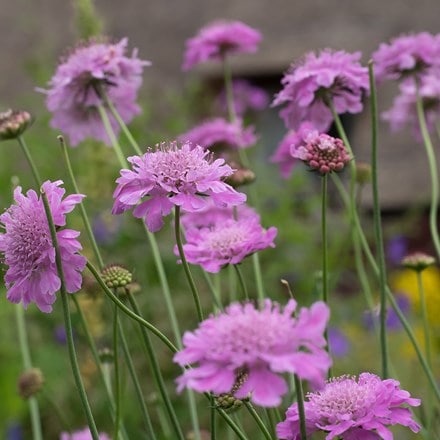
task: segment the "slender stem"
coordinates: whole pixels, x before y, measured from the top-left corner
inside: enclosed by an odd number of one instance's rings
[[[156,335],[173,353],[177,353],[178,349],[163,333],[150,323],[135,313],[121,302],[106,285],[105,283],[96,269],[90,262],[87,262],[86,265],[88,269],[92,274],[107,296],[126,314]]]
[[[263,435],[266,440],[273,440],[273,438],[262,420],[256,411],[253,406],[249,401],[245,401],[244,403],[248,411],[254,419],[261,431]]]
[[[235,421],[230,418],[226,412],[222,409],[217,409],[217,410],[220,415],[234,432],[240,440],[248,440],[248,438],[242,431]]]
[[[98,105],[97,108],[99,112],[101,118],[107,134],[109,137],[110,141],[114,148],[116,154],[120,163],[123,167],[127,167],[127,162],[126,158],[118,141],[111,126],[111,124],[105,108],[101,105]]]
[[[225,54],[223,57],[223,64],[224,80],[226,96],[229,120],[234,123],[237,119],[235,108],[234,98],[233,93],[232,78],[232,74],[230,66],[229,60]]]
[[[24,315],[24,310],[21,304],[14,305],[15,311],[19,342],[24,370],[27,371],[32,368],[32,364],[29,344],[27,336],[26,325]],[[34,396],[28,397],[28,404],[30,413],[33,439],[36,440],[43,440],[39,407],[37,398]]]
[[[120,382],[119,361],[118,338],[118,308],[116,304],[114,304],[114,308],[113,327],[113,343],[114,365],[114,380],[115,412],[114,433],[113,438],[118,440],[119,434],[120,423],[121,415],[121,386]]]
[[[215,400],[213,395],[211,395],[210,398],[211,403],[210,406],[210,426],[211,436],[211,440],[216,440],[217,437],[216,432],[216,415]]]
[[[416,105],[419,124],[428,160],[431,182],[431,193],[430,216],[430,229],[432,238],[437,255],[440,259],[440,241],[438,229],[438,222],[437,218],[438,214],[439,184],[439,179],[436,158],[433,146],[427,127],[422,100],[419,95],[418,90],[418,84],[417,87],[417,96]]]
[[[62,302],[65,325],[68,348],[72,370],[86,416],[93,440],[99,440],[99,435],[88,400],[82,380],[76,355],[74,344],[72,326],[68,300],[63,270],[61,257],[58,244],[57,235],[50,208],[47,197],[44,191],[41,189],[41,193],[45,211],[51,234],[52,244],[55,250],[56,265],[61,284],[60,291]]]
[[[96,242],[85,208],[82,201],[79,205],[80,212],[87,235],[98,263],[99,268],[102,269],[104,266],[103,260]],[[72,185],[75,191],[78,195],[80,193],[73,170],[70,159],[67,146],[63,137],[62,136],[58,136],[59,141],[62,149],[65,162]]]
[[[240,269],[238,265],[236,264],[233,265],[233,266],[235,270],[236,271],[240,286],[241,286],[242,293],[244,297],[247,301],[250,299],[249,296],[245,282]]]
[[[151,341],[148,332],[146,332],[144,327],[141,327],[141,333],[150,363],[153,374],[161,396],[168,414],[174,432],[178,439],[183,440],[185,439],[178,420],[171,402],[167,392],[158,361]],[[138,316],[140,312],[138,306],[133,296],[127,291],[127,295],[131,306]]]
[[[17,139],[22,149],[23,153],[24,153],[29,164],[35,181],[38,187],[42,185],[42,181],[37,168],[33,160],[26,143],[23,137],[18,135]]]
[[[126,362],[135,390],[136,396],[137,396],[146,430],[150,439],[152,440],[156,440],[156,437],[149,414],[147,406],[144,400],[143,394],[136,372],[131,356],[125,336],[123,327],[120,321],[119,323],[119,335],[121,343],[123,349]]]
[[[176,205],[175,210],[175,236],[180,258],[191,290],[196,307],[198,319],[200,322],[203,321],[203,314],[198,292],[197,288],[194,281],[187,261],[184,252],[181,238],[180,227],[180,207]]]
[[[201,271],[208,285],[210,292],[211,292],[214,305],[220,310],[223,310],[223,306],[221,302],[220,295],[217,286],[215,286],[209,275],[206,271],[202,270]]]
[[[387,305],[387,299],[385,286],[387,282],[386,275],[385,254],[384,250],[382,229],[381,222],[381,214],[379,197],[378,178],[377,155],[377,129],[378,123],[377,102],[377,98],[373,68],[373,63],[370,61],[368,65],[371,100],[372,139],[371,161],[372,177],[373,207],[374,226],[376,246],[378,256],[379,276],[380,298],[380,327],[379,325],[382,369],[382,378],[385,379],[389,376],[388,365],[388,353],[386,329]]]
[[[301,380],[295,373],[294,378],[295,386],[297,397],[298,410],[300,425],[300,436],[301,436],[300,440],[307,440],[306,421],[305,411],[304,406],[304,394]]]
[[[416,274],[417,278],[417,281],[420,298],[420,300],[424,330],[425,348],[426,358],[429,366],[432,368],[431,355],[431,350],[430,333],[427,312],[425,293],[422,276],[422,272],[418,270]]]
[[[263,302],[265,297],[263,283],[259,255],[257,252],[252,255],[252,259],[255,275],[256,285],[257,291],[257,295],[260,302]]]

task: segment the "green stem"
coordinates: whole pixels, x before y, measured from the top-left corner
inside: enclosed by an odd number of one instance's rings
[[[368,64],[371,101],[372,137],[372,149],[371,158],[372,180],[374,226],[376,247],[378,255],[379,276],[380,298],[380,324],[379,328],[380,334],[380,340],[382,367],[382,378],[387,379],[389,374],[388,367],[388,353],[386,329],[387,305],[387,299],[385,287],[387,283],[386,276],[385,253],[384,250],[382,229],[381,222],[381,214],[379,197],[378,178],[377,155],[377,128],[378,124],[377,103],[377,97],[373,69],[373,64],[370,60]]]
[[[246,300],[249,301],[249,296],[245,282],[240,269],[237,264],[234,264],[233,266],[236,272],[242,292],[243,295]]]
[[[124,168],[128,166],[126,158],[118,141],[114,133],[108,116],[106,110],[102,105],[98,105],[97,108],[106,131],[106,132],[109,137],[110,141],[113,146],[118,159],[120,164]]]
[[[87,262],[86,265],[88,269],[92,274],[107,296],[126,314],[156,335],[173,353],[177,353],[178,350],[176,346],[161,332],[157,328],[127,307],[115,296],[107,286],[94,266],[89,262]]]
[[[261,431],[263,435],[266,440],[273,440],[273,438],[262,420],[256,411],[251,403],[247,401],[244,402],[244,403],[248,411],[254,419]]]
[[[226,95],[227,104],[229,120],[234,123],[237,119],[234,102],[233,90],[232,81],[232,74],[229,61],[226,55],[223,58],[223,64],[224,80]]]
[[[80,212],[87,235],[98,263],[99,268],[101,269],[105,266],[98,247],[83,203],[82,201],[79,205]],[[80,190],[79,190],[73,170],[65,141],[62,136],[58,136],[59,141],[62,149],[65,162],[72,185],[75,191],[75,193],[80,194]]]
[[[258,300],[263,303],[265,297],[264,292],[263,282],[262,278],[261,267],[259,258],[259,254],[257,252],[252,255],[252,259],[254,270],[256,283]]]
[[[24,153],[29,164],[35,181],[39,188],[40,185],[41,187],[42,181],[38,171],[37,167],[36,167],[31,155],[23,137],[18,135],[17,139],[22,149],[23,153]]]
[[[326,218],[327,208],[327,181],[328,183],[327,175],[322,175],[322,187],[321,192],[322,196],[321,217],[322,246],[322,300],[328,305],[328,250],[327,227],[327,222]]]
[[[148,333],[143,326],[141,328],[141,332],[144,344],[154,377],[166,409],[175,434],[179,440],[186,440],[183,434],[178,420],[168,394],[166,388],[153,346]],[[127,291],[127,295],[131,306],[137,315],[139,315],[140,311],[134,297]]]
[[[121,391],[120,376],[119,367],[118,332],[118,308],[116,304],[114,304],[113,334],[113,343],[114,365],[114,391],[115,401],[115,412],[114,433],[113,438],[118,440],[119,434],[120,423],[121,415]]]
[[[42,197],[45,211],[51,235],[52,242],[55,252],[56,266],[61,285],[60,289],[65,325],[68,348],[71,366],[76,384],[87,419],[90,430],[93,440],[99,440],[99,435],[88,400],[82,380],[76,355],[74,344],[72,326],[67,293],[66,289],[61,257],[59,249],[56,231],[47,197],[44,191],[40,189]]]
[[[180,258],[191,290],[196,307],[199,322],[203,321],[203,314],[198,292],[197,288],[194,281],[187,261],[184,252],[181,238],[180,227],[180,206],[175,206],[175,236]]]
[[[14,305],[16,318],[19,342],[24,370],[27,371],[32,368],[32,364],[29,344],[27,336],[26,325],[24,315],[24,310],[21,304]],[[36,440],[43,440],[39,407],[37,398],[34,396],[28,397],[28,404],[30,413],[33,439]]]
[[[424,332],[425,346],[426,358],[429,366],[432,368],[431,355],[431,350],[430,333],[427,312],[425,296],[425,292],[422,277],[422,272],[418,270],[416,274],[417,277],[417,281],[420,299]]]
[[[300,433],[301,437],[300,440],[307,440],[306,421],[305,411],[304,406],[304,394],[301,380],[295,373],[294,378],[295,386],[297,398],[298,410],[300,425]]]
[[[219,309],[217,310],[223,310],[223,305],[222,305],[219,292],[216,286],[215,286],[208,273],[202,269],[201,271],[207,283],[212,296],[213,301],[214,305]]]
[[[436,158],[432,142],[428,131],[424,112],[422,99],[420,97],[418,91],[418,84],[417,86],[417,99],[416,103],[418,119],[421,132],[428,160],[431,182],[431,193],[430,216],[430,230],[437,256],[440,260],[440,241],[438,229],[438,222],[437,218],[438,212],[439,186],[439,177],[438,175]]]
[[[237,423],[233,421],[223,409],[217,409],[217,410],[220,415],[234,432],[240,440],[248,440],[247,436],[245,435],[237,424]]]
[[[217,436],[216,435],[216,417],[215,400],[213,396],[211,394],[210,399],[210,424],[211,436],[211,440],[216,440]]]

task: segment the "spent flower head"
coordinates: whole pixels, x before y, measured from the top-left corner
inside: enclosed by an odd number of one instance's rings
[[[18,111],[9,109],[9,110],[0,113],[0,140],[7,140],[16,138],[22,134],[32,122],[32,118],[31,114],[26,111]]]
[[[240,219],[231,218],[216,222],[213,226],[198,228],[191,228],[186,231],[186,242],[183,246],[185,257],[189,263],[201,265],[207,272],[218,272],[225,266],[231,264],[238,264],[246,257],[258,251],[271,247],[275,247],[274,240],[278,231],[274,226],[267,230],[263,229],[257,217],[247,217]],[[180,255],[176,246],[175,254]]]
[[[211,316],[202,322],[194,332],[186,332],[183,337],[184,348],[175,355],[174,361],[182,366],[197,363],[192,369],[187,369],[177,380],[179,392],[186,387],[199,392],[212,392],[217,395],[233,392],[234,396],[239,399],[245,398],[250,394],[251,401],[258,405],[270,407],[280,405],[282,396],[288,391],[287,384],[281,373],[295,373],[302,379],[310,381],[317,386],[323,385],[327,371],[331,364],[331,360],[325,349],[324,331],[329,317],[329,308],[322,302],[315,303],[309,308],[302,308],[296,317],[292,317],[297,305],[293,299],[283,308],[278,304],[266,299],[261,310],[257,308],[251,303],[242,304],[234,303],[228,306],[224,312]],[[237,390],[235,385],[238,378],[243,378],[244,373],[246,378]]]
[[[209,61],[222,61],[226,55],[241,53],[255,53],[262,38],[260,32],[239,21],[225,21],[219,20],[211,23],[200,29],[196,36],[186,41],[186,50],[184,54],[183,70],[189,70],[195,65]]]
[[[402,261],[402,265],[407,268],[415,270],[417,272],[421,272],[427,268],[434,265],[436,261],[434,257],[430,255],[426,254],[422,252],[415,252],[404,257]]]
[[[26,399],[36,394],[43,387],[44,383],[44,377],[42,371],[38,368],[30,368],[22,373],[19,378],[18,383],[18,390],[19,394],[22,398]]]
[[[21,187],[17,187],[14,191],[15,204],[11,205],[9,209],[0,216],[0,226],[6,231],[0,234],[0,250],[4,255],[4,263],[9,266],[4,278],[7,289],[7,299],[14,303],[22,302],[25,308],[33,301],[42,312],[51,312],[53,303],[56,299],[55,293],[60,289],[61,283],[57,270],[55,259],[55,253],[42,200],[35,191],[29,190],[26,195],[22,194]],[[65,191],[61,186],[63,182],[59,180],[54,182],[49,181],[43,182],[42,189],[47,196],[54,223],[57,228],[57,237],[67,292],[72,293],[77,291],[81,288],[82,280],[81,272],[85,267],[86,259],[77,253],[82,248],[77,239],[80,233],[74,230],[63,228],[66,224],[66,214],[72,211],[76,204],[80,203],[84,196],[80,194],[73,194],[63,198]]]
[[[221,180],[233,173],[232,168],[225,164],[223,159],[212,160],[211,153],[198,145],[193,145],[187,142],[180,146],[175,141],[168,144],[163,143],[154,151],[149,151],[142,156],[132,156],[127,159],[133,165],[131,170],[125,169],[121,170],[121,175],[117,180],[118,185],[114,193],[115,202],[112,210],[113,214],[119,214],[134,207],[133,215],[138,218],[143,218],[149,230],[153,232],[158,231],[163,225],[163,217],[169,214],[174,206],[180,206],[183,211],[193,212],[201,210],[212,201],[214,205],[221,207],[240,205],[246,200],[246,195],[236,191]]]
[[[326,134],[320,134],[315,131],[309,133],[305,138],[305,144],[298,147],[292,151],[292,156],[303,161],[313,170],[317,171],[323,175],[328,173],[341,171],[351,159],[342,139],[334,138]]]
[[[124,122],[128,123],[140,112],[140,108],[136,103],[138,90],[142,82],[142,73],[144,66],[150,65],[150,62],[141,60],[137,57],[137,50],[133,51],[131,57],[126,55],[128,41],[126,37],[118,43],[114,44],[103,42],[90,41],[78,47],[58,66],[55,74],[50,81],[48,90],[39,90],[47,95],[46,102],[47,108],[53,115],[51,122],[51,126],[69,135],[71,145],[75,146],[85,138],[90,137],[111,144],[101,120],[98,107],[104,103],[102,93],[105,92]],[[109,115],[110,122],[114,131],[119,133],[119,126],[113,116]]]
[[[414,432],[419,432],[420,426],[413,420],[411,411],[403,405],[414,406],[420,405],[420,399],[411,398],[409,393],[401,389],[398,381],[391,379],[382,380],[376,375],[369,373],[362,373],[358,378],[347,376],[343,376],[329,380],[323,389],[314,393],[308,393],[304,406],[306,422],[307,435],[320,431],[326,433],[326,440],[338,439],[347,440],[372,440],[376,439],[393,440],[393,435],[387,426],[399,424],[408,427]],[[277,425],[277,437],[284,440],[301,440],[298,404],[294,403],[286,412],[286,420]]]
[[[335,51],[326,49],[317,54],[312,52],[305,55],[303,59],[293,64],[282,79],[283,89],[276,95],[272,106],[287,104],[285,108],[281,110],[280,115],[289,129],[297,130],[303,121],[310,121],[317,130],[324,132],[328,130],[333,120],[332,114],[327,103],[332,100],[335,110],[339,114],[347,112],[352,113],[359,113],[363,107],[362,99],[369,91],[368,70],[360,64],[361,52],[356,52],[351,54],[344,51]]]

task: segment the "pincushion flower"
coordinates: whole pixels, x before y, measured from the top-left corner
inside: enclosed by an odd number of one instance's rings
[[[338,439],[347,440],[390,440],[394,438],[392,433],[386,426],[399,424],[408,427],[414,432],[418,432],[421,428],[412,418],[410,410],[402,405],[415,406],[421,405],[419,399],[411,398],[408,392],[400,389],[400,385],[398,381],[391,379],[381,380],[378,376],[368,373],[362,373],[359,378],[343,376],[330,380],[323,389],[315,393],[309,393],[304,405],[307,435],[320,430],[327,433],[326,440]],[[277,425],[277,437],[284,440],[300,440],[298,406],[296,402],[287,410],[286,420]]]
[[[189,70],[195,65],[209,61],[222,61],[226,55],[240,53],[252,53],[257,51],[258,45],[262,38],[260,32],[239,21],[215,21],[202,28],[195,37],[189,39],[186,43],[186,50],[184,54],[183,70]]]
[[[297,130],[290,130],[284,137],[279,144],[277,149],[270,159],[272,163],[278,163],[282,177],[287,179],[290,175],[293,168],[298,161],[298,159],[293,156],[293,153],[297,148],[305,143],[305,136],[310,132],[315,130],[312,124],[308,122],[303,122]]]
[[[137,93],[142,81],[142,73],[144,66],[150,65],[150,62],[141,60],[137,57],[137,50],[133,51],[131,57],[125,55],[128,41],[126,37],[116,44],[90,42],[77,48],[58,66],[55,74],[50,81],[48,90],[39,90],[47,94],[46,103],[48,109],[53,115],[51,122],[52,127],[60,130],[69,135],[71,145],[75,146],[85,138],[90,137],[111,144],[105,130],[97,107],[103,104],[103,100],[100,95],[100,89],[106,93],[124,122],[128,123],[140,112],[140,108],[136,103]],[[110,121],[114,132],[119,133],[119,127],[115,119],[109,114]]]
[[[92,436],[90,432],[89,428],[85,428],[85,429],[80,431],[76,431],[70,434],[71,433],[62,432],[60,438],[60,440],[92,440]],[[99,433],[99,440],[110,440],[110,438],[107,434],[103,433]]]
[[[292,150],[292,156],[303,161],[313,170],[317,171],[321,174],[327,174],[336,171],[341,171],[350,160],[351,160],[347,150],[342,140],[337,138],[334,138],[326,134],[320,134],[315,131],[308,133],[305,137],[305,144],[298,147]]]
[[[179,136],[178,140],[185,142],[186,141],[214,150],[225,148],[233,149],[235,150],[252,146],[256,143],[257,138],[254,132],[254,126],[244,128],[240,119],[234,122],[229,122],[223,118],[215,118],[203,122],[185,133]]]
[[[415,34],[402,35],[391,40],[390,44],[381,43],[378,49],[372,54],[374,65],[375,78],[379,82],[404,78],[412,74],[423,73],[428,68],[434,65],[440,65],[439,59],[440,53],[440,35],[435,36],[426,32],[422,32]]]
[[[4,263],[9,266],[4,278],[7,289],[7,299],[14,303],[22,302],[25,308],[33,301],[42,312],[51,312],[53,303],[56,299],[55,293],[60,289],[61,285],[57,270],[55,259],[55,250],[53,246],[42,199],[31,189],[23,196],[21,187],[17,187],[14,191],[14,204],[0,216],[0,225],[6,231],[0,234],[0,250],[4,255]],[[57,236],[67,290],[70,294],[81,289],[82,279],[81,272],[85,267],[86,259],[77,253],[82,248],[77,239],[79,232],[69,229],[60,229],[66,225],[66,214],[72,211],[84,196],[80,194],[73,194],[63,198],[65,190],[59,186],[64,182],[60,180],[54,182],[48,181],[44,182],[42,187],[47,196],[54,223],[57,228]]]
[[[272,106],[287,104],[285,108],[281,110],[280,115],[289,129],[297,130],[302,122],[307,121],[311,122],[318,131],[324,132],[328,130],[333,120],[332,114],[325,100],[331,100],[338,114],[347,112],[352,113],[359,113],[363,107],[362,99],[369,91],[368,70],[359,63],[361,52],[356,52],[351,54],[344,51],[333,51],[327,48],[318,54],[312,53],[306,54],[302,61],[293,64],[282,79],[283,89],[276,95]]]
[[[188,142],[184,143],[180,148],[174,141],[169,144],[164,143],[155,151],[149,151],[141,156],[132,156],[127,159],[133,165],[131,170],[125,169],[121,170],[121,175],[117,180],[118,185],[114,193],[115,202],[112,210],[112,214],[119,214],[134,207],[133,215],[138,218],[143,218],[150,232],[158,231],[163,225],[163,217],[169,214],[174,206],[180,206],[183,211],[194,212],[202,209],[211,202],[216,206],[224,207],[238,205],[246,201],[246,195],[238,192],[221,180],[225,177],[234,173],[231,167],[225,164],[223,159],[212,160],[211,153],[198,145],[194,146]]]
[[[238,264],[246,257],[260,250],[275,246],[273,241],[277,234],[277,230],[274,226],[267,230],[263,229],[259,221],[258,217],[246,217],[237,220],[233,218],[218,221],[213,226],[198,228],[191,228],[187,230],[185,236],[187,242],[183,246],[185,257],[189,263],[201,265],[207,272],[219,272],[222,267],[231,264]],[[177,247],[174,252],[179,255]]]
[[[186,332],[183,337],[184,348],[175,355],[174,361],[182,366],[197,363],[192,369],[187,369],[177,380],[179,393],[186,387],[199,392],[211,392],[216,394],[229,393],[239,377],[243,383],[233,395],[241,400],[251,392],[251,400],[258,405],[270,407],[280,405],[282,396],[289,390],[281,373],[296,373],[300,378],[310,381],[316,386],[323,385],[326,373],[331,364],[331,360],[325,349],[324,331],[329,317],[329,308],[322,302],[315,303],[309,308],[302,308],[296,317],[291,317],[297,306],[295,300],[290,300],[283,310],[279,304],[266,300],[262,309],[258,309],[251,303],[242,304],[234,303],[228,306],[224,312],[211,316],[202,322],[194,332]]]
[[[269,95],[265,90],[252,84],[248,81],[241,79],[237,79],[232,82],[233,105],[236,115],[242,115],[248,111],[259,111],[265,109],[269,103]],[[227,99],[225,90],[223,90],[217,100],[222,111],[227,113]]]

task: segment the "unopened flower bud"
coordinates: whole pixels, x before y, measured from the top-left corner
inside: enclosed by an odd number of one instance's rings
[[[431,266],[435,264],[435,258],[431,256],[421,252],[417,252],[406,256],[403,258],[402,263],[403,266],[416,271],[416,272],[420,272],[427,268],[427,267]]]
[[[358,162],[356,165],[356,181],[361,185],[368,184],[371,180],[371,173],[372,173],[370,164],[362,162]]]
[[[23,111],[14,111],[9,109],[7,111],[0,113],[0,140],[5,140],[12,139],[16,138],[22,134],[30,124],[33,120],[29,112]]]
[[[42,387],[44,383],[44,377],[40,369],[36,368],[31,368],[20,375],[18,382],[18,390],[19,394],[22,398],[26,399],[36,394]]]
[[[112,264],[107,266],[102,270],[101,275],[106,285],[110,288],[116,288],[125,287],[132,282],[132,274],[125,268],[119,265]]]

